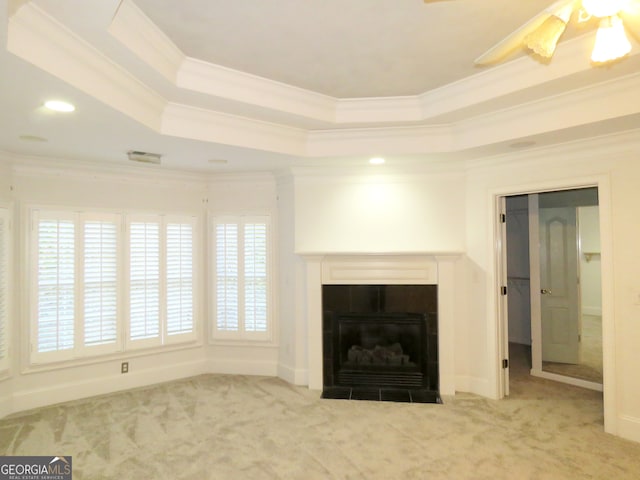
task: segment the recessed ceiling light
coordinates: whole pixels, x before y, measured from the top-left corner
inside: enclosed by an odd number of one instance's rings
[[[209,158],[208,163],[213,164],[227,164],[228,162],[227,160],[221,159],[210,159]]]
[[[381,157],[374,157],[370,159],[369,162],[372,165],[380,165],[385,163],[385,159]]]
[[[75,106],[72,104],[64,101],[58,100],[50,100],[45,102],[45,107],[51,110],[58,112],[62,112],[66,113],[75,111]]]

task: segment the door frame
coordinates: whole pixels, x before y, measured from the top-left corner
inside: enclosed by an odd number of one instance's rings
[[[598,187],[601,252],[603,373],[604,419],[604,430],[608,433],[618,435],[616,387],[616,354],[614,304],[613,277],[613,249],[611,211],[611,197],[610,180],[607,174],[588,177],[531,184],[522,184],[503,188],[489,192],[494,235],[492,252],[494,269],[493,274],[493,282],[489,282],[494,302],[495,310],[494,339],[491,353],[497,385],[498,398],[503,398],[508,392],[508,385],[505,381],[503,362],[505,358],[504,346],[504,338],[508,338],[508,319],[507,310],[501,306],[504,301],[501,289],[507,280],[503,278],[502,269],[506,252],[502,242],[501,206],[507,196],[541,193],[551,191],[568,190],[593,187]]]

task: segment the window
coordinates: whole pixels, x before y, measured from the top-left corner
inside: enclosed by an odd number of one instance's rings
[[[246,217],[218,217],[214,219],[212,236],[214,245],[213,251],[214,263],[213,271],[214,299],[213,305],[214,317],[213,326],[214,336],[219,338],[269,340],[271,331],[270,320],[270,255],[269,216]]]
[[[118,310],[118,244],[121,219],[119,215],[90,214],[71,212],[33,211],[34,224],[33,249],[35,272],[35,324],[32,356],[35,362],[71,359],[79,356],[112,352],[120,349],[117,324]]]
[[[32,325],[32,359],[34,363],[56,361],[116,352],[132,348],[163,345],[174,342],[195,339],[194,317],[193,246],[195,219],[191,217],[173,218],[164,216],[134,217],[121,215],[62,211],[32,210],[33,225],[32,256],[34,268],[32,281],[35,303]],[[123,224],[126,224],[129,235],[122,235]]]
[[[196,219],[191,217],[144,216],[146,217],[131,217],[128,223],[130,236],[129,243],[129,344],[133,346],[150,346],[183,341],[196,338],[194,323],[194,235]]]
[[[9,294],[8,290],[10,270],[9,269],[9,247],[10,243],[9,216],[8,209],[0,208],[0,371],[7,370],[9,365]]]

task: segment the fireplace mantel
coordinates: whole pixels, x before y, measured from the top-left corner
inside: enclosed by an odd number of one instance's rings
[[[362,255],[346,254],[302,255],[306,264],[306,300],[308,328],[308,383],[310,389],[321,390],[323,385],[322,344],[322,284],[438,284],[438,337],[440,394],[445,395],[455,395],[455,359],[454,354],[455,262],[461,257],[461,253],[436,253],[434,254],[372,254]]]

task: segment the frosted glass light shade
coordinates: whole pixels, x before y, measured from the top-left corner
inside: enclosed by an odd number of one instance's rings
[[[630,0],[582,0],[582,6],[589,15],[601,18],[615,15],[628,6]]]
[[[559,39],[566,27],[566,22],[553,14],[538,28],[524,38],[524,44],[537,54],[543,57],[550,58],[553,54],[556,48]]]
[[[596,63],[602,63],[611,61],[624,56],[630,52],[632,47],[626,35],[622,20],[616,15],[601,19],[599,28],[596,34],[595,44],[591,56],[591,60]]]

